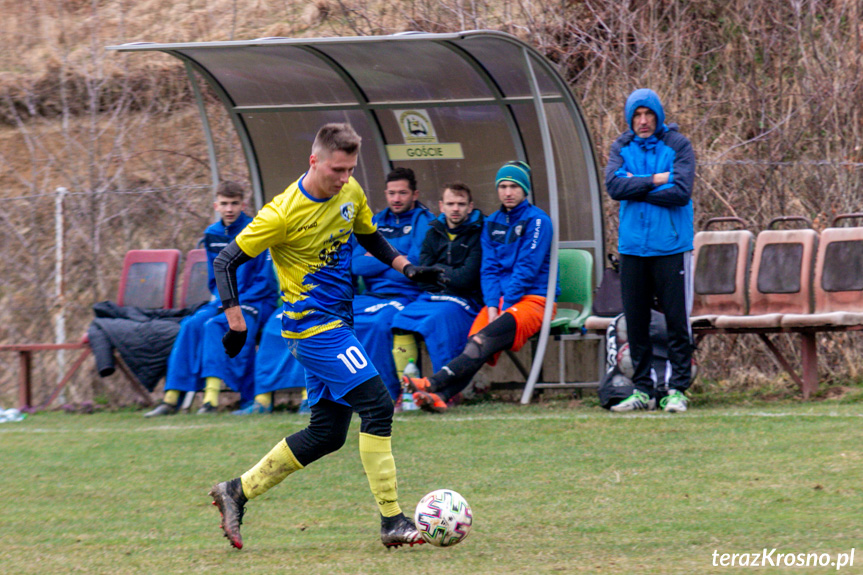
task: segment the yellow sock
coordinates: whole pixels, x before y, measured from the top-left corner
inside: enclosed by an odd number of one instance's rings
[[[252,499],[262,494],[279,483],[292,473],[303,468],[294,455],[285,440],[281,440],[277,445],[252,468],[241,476],[241,481],[244,494],[248,499]]]
[[[416,340],[413,334],[395,334],[393,340],[393,348],[392,352],[399,382],[401,382],[404,370],[411,359],[418,357],[418,350]]]
[[[178,390],[167,390],[165,394],[163,402],[170,405],[175,406],[179,403],[180,391]]]
[[[381,514],[385,517],[392,517],[402,512],[397,500],[397,486],[396,469],[391,448],[391,438],[372,435],[360,432],[359,437],[359,447],[361,460],[369,482],[370,488],[378,505]]]
[[[255,396],[254,400],[261,405],[265,407],[269,407],[272,403],[272,391],[267,393],[259,394]]]
[[[304,387],[301,392],[301,400],[307,400],[308,398],[307,389]]]
[[[207,377],[206,382],[203,403],[209,403],[214,407],[218,407],[220,390],[223,382],[220,378],[214,377]]]

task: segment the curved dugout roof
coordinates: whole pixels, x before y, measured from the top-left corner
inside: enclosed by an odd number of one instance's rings
[[[488,215],[499,206],[494,184],[495,171],[507,160],[520,159],[533,167],[533,192],[529,199],[551,215],[556,240],[551,258],[556,264],[558,247],[581,247],[593,251],[598,278],[604,254],[600,180],[592,143],[579,103],[551,63],[532,48],[511,35],[492,31],[474,31],[451,34],[408,33],[389,36],[303,39],[265,38],[249,41],[172,44],[139,43],[108,47],[120,51],[162,51],[183,61],[198,99],[208,141],[214,184],[218,179],[218,165],[195,74],[205,79],[226,107],[242,142],[258,209],[306,171],[312,142],[319,127],[328,122],[350,122],[364,139],[355,176],[367,192],[374,210],[385,208],[383,193],[385,174],[397,166],[410,167],[417,175],[421,198],[435,213],[440,188],[449,181],[462,180],[472,188],[476,206]],[[549,304],[537,352],[544,356],[552,310]],[[534,362],[525,392],[527,400],[537,378],[541,362]]]

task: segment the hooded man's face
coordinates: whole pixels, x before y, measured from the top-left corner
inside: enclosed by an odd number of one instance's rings
[[[644,138],[648,138],[655,133],[657,126],[657,118],[655,113],[649,108],[641,106],[635,109],[632,119],[632,131],[639,137]]]

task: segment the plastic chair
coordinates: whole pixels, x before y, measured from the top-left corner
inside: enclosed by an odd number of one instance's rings
[[[863,214],[844,214],[835,217],[832,226],[821,232],[813,281],[814,312],[810,314],[787,314],[782,317],[781,326],[792,328],[815,327],[820,326],[842,328],[859,327],[863,322],[863,227],[853,227],[841,228],[836,226],[841,220],[854,218],[863,219]]]
[[[745,315],[749,312],[748,285],[750,264],[755,237],[753,233],[747,230],[745,221],[736,217],[721,217],[708,220],[703,231],[696,233],[694,240],[694,296],[691,322],[695,325],[703,324],[712,325],[718,315]],[[722,222],[735,222],[745,229],[709,231],[710,225]]]
[[[592,279],[593,275],[593,257],[590,252],[578,249],[560,249],[558,253],[559,273],[561,292],[557,299],[558,307],[555,318],[550,322],[551,329],[564,333],[568,333],[580,330],[591,313],[593,293]],[[559,304],[573,304],[578,306],[582,309],[564,308]]]
[[[181,252],[175,249],[146,249],[142,250],[131,250],[125,254],[122,273],[118,290],[117,304],[121,306],[131,306],[149,309],[169,309],[173,307],[176,278]]]
[[[804,218],[793,216],[773,218],[765,230],[759,233],[756,240],[751,273],[749,280],[749,316],[721,315],[713,322],[718,328],[760,330],[780,328],[782,314],[795,313],[812,313],[812,278],[819,233],[811,229],[774,230],[771,226],[782,221],[809,221]]]
[[[521,403],[527,403],[535,389],[556,388],[589,388],[598,386],[598,381],[588,382],[566,382],[565,366],[565,341],[602,340],[603,336],[590,333],[584,329],[585,321],[591,316],[592,306],[594,260],[592,254],[586,250],[565,248],[558,251],[560,294],[557,299],[558,307],[556,315],[551,324],[551,335],[558,343],[558,381],[538,381],[531,386],[526,384]],[[528,379],[528,371],[510,354],[522,374]],[[575,304],[582,309],[563,308],[559,304]],[[601,356],[604,351],[600,345],[598,365],[602,364],[604,360]],[[533,361],[544,361],[537,357],[534,348]],[[537,338],[533,337],[534,347]]]
[[[181,274],[182,284],[178,300],[178,308],[195,307],[210,300],[212,295],[209,289],[209,282],[206,249],[201,248],[188,250]]]

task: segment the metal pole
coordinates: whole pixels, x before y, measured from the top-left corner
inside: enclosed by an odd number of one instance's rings
[[[555,162],[550,132],[541,93],[531,61],[530,55],[527,49],[523,49],[530,86],[534,98],[547,172],[549,200],[549,216],[552,222],[552,241],[550,255],[550,264],[548,285],[542,325],[529,376],[526,382],[521,400],[521,404],[529,404],[533,391],[541,370],[549,338],[550,327],[556,295],[558,263],[559,220],[558,215],[559,205]]]
[[[65,318],[64,283],[63,271],[64,267],[64,199],[68,191],[65,187],[57,187],[55,201],[55,304],[56,308],[55,321],[55,343],[61,344],[66,342]],[[58,366],[57,381],[61,381],[65,370],[65,350],[59,350],[57,357]],[[65,402],[65,398],[61,396],[61,401]]]

